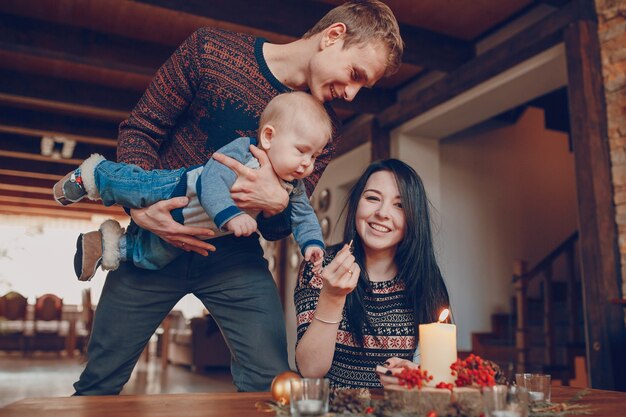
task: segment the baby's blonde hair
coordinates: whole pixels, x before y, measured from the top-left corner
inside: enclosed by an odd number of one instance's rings
[[[278,95],[271,100],[267,105],[260,118],[258,136],[261,137],[261,131],[265,125],[271,125],[278,130],[286,128],[304,125],[312,129],[319,129],[330,141],[333,131],[333,125],[330,117],[322,103],[308,93],[296,91]]]

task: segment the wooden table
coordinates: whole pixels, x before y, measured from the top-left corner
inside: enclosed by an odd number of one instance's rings
[[[274,413],[265,413],[257,411],[255,405],[256,401],[267,401],[271,398],[269,393],[208,393],[206,394],[179,394],[159,395],[76,397],[25,399],[14,403],[0,409],[0,417],[120,417],[176,417],[180,416],[191,417],[273,417]],[[625,415],[626,405],[626,393],[595,390],[588,394],[579,404],[591,404],[594,410],[592,417],[620,417]],[[553,387],[553,401],[564,401],[574,395],[580,389],[567,387]]]

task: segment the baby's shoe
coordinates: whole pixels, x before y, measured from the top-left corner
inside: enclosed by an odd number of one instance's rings
[[[53,190],[53,194],[56,201],[63,206],[69,205],[79,201],[87,195],[82,179],[80,167],[75,170],[70,172],[54,185]]]
[[[77,240],[77,245],[74,260],[74,267],[77,278],[81,281],[89,281],[95,274],[102,261],[102,254],[103,250],[102,245],[102,234],[99,230],[83,233],[85,234],[80,234]]]
[[[103,270],[116,270],[119,266],[120,258],[119,241],[124,232],[117,221],[109,219],[101,225],[99,230],[86,233],[80,235],[77,240],[77,246],[74,261],[74,267],[77,278],[81,281],[88,281],[92,279],[96,272],[98,267],[101,265]]]

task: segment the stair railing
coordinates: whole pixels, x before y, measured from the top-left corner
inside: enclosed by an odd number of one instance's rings
[[[568,312],[570,316],[568,331],[569,342],[576,340],[577,334],[576,321],[578,305],[576,301],[575,278],[575,244],[578,238],[578,232],[575,232],[529,271],[525,260],[516,260],[513,265],[513,282],[515,290],[517,322],[516,328],[515,341],[517,355],[517,372],[525,372],[529,363],[529,355],[530,343],[528,335],[529,331],[528,318],[528,286],[537,276],[541,277],[543,288],[543,332],[545,340],[544,359],[544,365],[551,365],[555,363],[554,326],[554,314],[552,296],[553,265],[560,255],[565,254],[568,268],[568,283],[567,300]]]

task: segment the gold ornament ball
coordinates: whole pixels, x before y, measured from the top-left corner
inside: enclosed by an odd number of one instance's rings
[[[277,375],[273,380],[271,386],[271,391],[273,399],[280,404],[283,405],[289,404],[290,398],[290,380],[295,379],[299,380],[302,377],[299,374],[291,371],[286,371]]]

